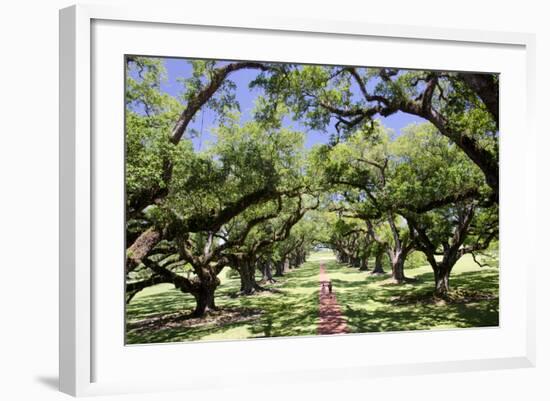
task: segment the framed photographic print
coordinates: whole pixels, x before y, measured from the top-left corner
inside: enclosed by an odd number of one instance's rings
[[[237,21],[141,9],[115,9],[102,6],[76,6],[60,11],[61,237],[60,288],[60,388],[74,395],[234,386],[244,374],[251,381],[266,374],[289,381],[531,366],[534,362],[533,259],[526,233],[534,222],[534,133],[531,128],[534,38],[530,35],[269,18]]]

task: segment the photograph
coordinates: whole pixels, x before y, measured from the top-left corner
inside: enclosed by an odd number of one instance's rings
[[[457,330],[499,326],[499,73],[415,69],[387,66],[322,65],[246,60],[222,60],[125,54],[124,112],[125,266],[116,267],[125,280],[125,345],[288,337],[360,334],[406,331]]]
[[[282,401],[328,401],[364,398],[386,401],[549,400],[550,339],[550,273],[545,256],[550,224],[550,135],[545,115],[550,108],[550,23],[544,2],[461,1],[448,8],[433,0],[383,2],[282,0],[264,5],[248,1],[114,0],[33,0],[2,3],[2,116],[2,236],[3,252],[1,390],[4,400],[58,401],[94,397],[99,401]]]

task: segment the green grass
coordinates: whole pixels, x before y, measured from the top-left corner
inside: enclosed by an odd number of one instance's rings
[[[169,284],[161,284],[148,288],[137,294],[127,307],[127,321],[131,327],[142,320],[163,316],[175,316],[173,324],[129,329],[127,333],[127,343],[132,344],[202,340],[216,340],[287,336],[316,335],[318,321],[319,261],[323,260],[333,284],[334,291],[345,315],[351,332],[368,332],[490,326],[498,326],[498,268],[479,268],[470,257],[463,257],[452,272],[451,288],[492,294],[494,299],[462,303],[446,303],[420,302],[398,299],[404,296],[421,298],[431,293],[433,286],[432,272],[429,266],[422,266],[405,270],[408,277],[415,277],[418,281],[412,284],[396,285],[389,282],[388,275],[374,276],[337,263],[332,253],[328,251],[313,253],[304,265],[287,273],[274,284],[267,286],[278,292],[263,292],[256,295],[244,297],[234,297],[240,286],[238,277],[231,278],[227,270],[219,274],[222,283],[216,292],[216,303],[221,309],[244,308],[258,312],[244,320],[225,324],[215,323],[199,324],[189,327],[181,326],[181,317],[194,309],[194,299],[188,294],[184,294]]]
[[[314,252],[308,257],[308,261],[313,262],[317,262],[323,260],[335,260],[335,256],[332,251],[328,250],[321,250],[323,251]]]
[[[240,287],[239,278],[228,278],[226,272],[221,272],[222,283],[216,292],[216,305],[221,308],[241,308],[260,309],[263,314],[252,321],[226,324],[222,326],[202,325],[195,327],[185,327],[144,330],[127,330],[127,344],[168,342],[194,340],[211,340],[287,336],[312,335],[316,334],[318,319],[318,282],[319,266],[318,262],[308,262],[298,268],[286,273],[284,277],[277,278],[277,283],[266,286],[280,292],[264,292],[251,296],[233,297]],[[127,322],[131,324],[141,320],[165,314],[190,313],[194,307],[194,299],[188,294],[184,294],[170,285],[163,284],[150,288],[147,293],[137,294],[127,307]]]
[[[350,268],[344,268],[335,262],[328,262],[327,268],[333,283],[333,287],[347,319],[350,331],[358,333],[369,332],[475,327],[498,326],[499,322],[498,275],[498,268],[492,267],[480,268],[469,255],[462,258],[453,269],[450,280],[451,291],[458,294],[466,292],[489,295],[492,299],[464,302],[428,302],[434,286],[432,269],[426,265],[405,270],[408,277],[417,279],[417,282],[397,285],[388,280],[389,275],[375,276]],[[405,297],[411,302],[402,302],[401,297]],[[423,299],[427,302],[418,302]]]

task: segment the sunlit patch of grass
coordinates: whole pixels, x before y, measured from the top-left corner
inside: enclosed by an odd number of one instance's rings
[[[135,295],[134,300],[136,300],[145,297],[157,294],[164,293],[172,289],[174,289],[174,285],[173,284],[165,283],[161,283],[163,284],[159,284],[149,287],[148,287],[139,292]]]
[[[322,251],[312,252],[309,256],[307,261],[314,262],[328,260],[335,260],[335,256],[333,252],[329,250],[323,250]]]
[[[201,340],[227,340],[244,339],[254,337],[254,334],[251,329],[250,325],[243,325],[241,326],[236,326],[224,331],[205,335]]]

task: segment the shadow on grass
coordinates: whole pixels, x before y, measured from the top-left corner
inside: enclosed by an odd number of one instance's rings
[[[499,325],[498,269],[490,269],[462,272],[458,271],[451,275],[451,286],[457,298],[452,302],[417,302],[421,299],[432,296],[434,287],[433,274],[427,267],[410,269],[408,273],[413,275],[416,281],[400,284],[389,282],[389,275],[375,276],[357,270],[353,272],[334,263],[327,263],[328,273],[333,276],[333,284],[344,313],[348,320],[348,325],[352,333],[432,329],[439,328],[480,327],[495,326]]]
[[[241,311],[241,315],[247,315],[246,311],[259,311],[262,313],[250,314],[246,319],[227,319],[220,324],[210,324],[207,319],[189,324],[182,324],[194,307],[194,298],[177,290],[171,290],[134,300],[127,306],[127,344],[136,344],[183,341],[205,339],[226,339],[309,335],[316,334],[318,322],[318,282],[319,266],[317,262],[311,262],[290,271],[282,277],[278,277],[276,283],[265,285],[269,291],[262,291],[250,296],[233,296],[239,289],[239,280],[231,280],[219,287],[216,293],[216,303],[222,313],[237,309]]]
[[[251,296],[230,297],[240,289],[239,279],[228,279],[216,290],[216,305],[223,311],[239,310],[245,319],[227,319],[215,324],[206,320],[187,324],[164,325],[147,327],[144,322],[173,315],[177,317],[191,313],[195,305],[193,297],[173,289],[135,299],[127,306],[127,342],[132,344],[290,336],[316,335],[319,321],[319,261],[309,262],[278,277],[276,283],[264,285],[271,291],[260,292]],[[407,269],[407,274],[416,279],[414,283],[397,284],[389,283],[390,274],[375,275],[342,265],[334,261],[323,261],[339,303],[347,320],[348,330],[355,333],[448,328],[497,326],[499,322],[498,268],[477,269],[469,265],[452,272],[450,283],[452,290],[467,294],[483,294],[487,296],[456,303],[439,303],[417,302],[433,291],[433,274],[428,266]]]

